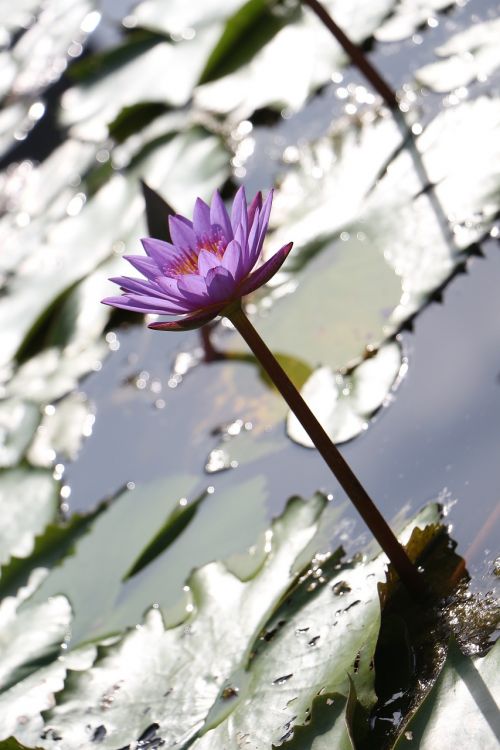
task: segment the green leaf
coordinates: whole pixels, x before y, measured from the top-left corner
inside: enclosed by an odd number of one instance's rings
[[[252,56],[274,37],[277,32],[297,14],[297,10],[279,15],[273,12],[272,4],[267,0],[248,0],[228,19],[223,32],[219,40],[209,56],[199,80],[200,85],[230,73],[251,60]]]
[[[368,426],[368,419],[382,406],[402,367],[402,355],[399,345],[395,342],[391,342],[381,347],[375,355],[365,360],[348,375],[333,372],[330,368],[324,367],[314,371],[301,390],[301,394],[334,442],[339,443],[353,438]],[[290,412],[287,419],[287,434],[296,442],[307,447],[315,447],[295,415]]]
[[[247,117],[258,109],[269,106],[280,109],[284,107],[296,111],[301,108],[310,94],[331,79],[331,73],[347,64],[347,56],[341,47],[312,12],[307,7],[294,14],[293,19],[282,28],[260,49],[260,42],[255,44],[255,53],[249,62],[237,70],[196,88],[194,94],[194,101],[197,106],[221,114],[230,114],[234,122]],[[368,5],[360,1],[346,3],[339,0],[327,0],[324,4],[341,28],[346,29],[354,42],[361,43],[370,37],[393,5],[393,0],[378,0]],[[276,18],[274,25],[276,29],[290,16],[290,10],[284,5],[278,3],[270,6],[270,11]],[[226,33],[230,39],[235,30],[230,28]],[[254,5],[248,4],[247,10],[253,9]],[[297,49],[301,49],[301,55],[296,55]]]
[[[4,565],[13,557],[25,558],[30,556],[34,550],[35,539],[56,516],[58,509],[58,485],[49,471],[25,468],[17,468],[0,472],[0,565]]]
[[[324,501],[318,498],[308,503],[297,499],[289,503],[283,516],[275,521],[267,537],[265,558],[255,577],[243,583],[221,563],[212,563],[196,571],[188,581],[192,598],[191,615],[180,626],[165,630],[159,610],[154,609],[149,612],[143,625],[130,632],[120,643],[105,650],[95,669],[71,676],[47,720],[64,738],[68,748],[84,745],[98,726],[103,724],[107,730],[101,746],[115,748],[136,738],[153,722],[161,724],[162,736],[182,744],[197,731],[203,723],[225,680],[236,666],[246,659],[252,643],[292,580],[290,569],[297,556],[314,535]],[[95,702],[95,695],[100,695],[103,700]],[[139,701],[143,710],[134,710]],[[126,692],[120,689],[126,684]]]
[[[7,594],[13,595],[20,585],[25,585],[33,568],[50,568],[57,564],[68,555],[73,554],[74,546],[79,537],[86,533],[93,522],[108,507],[109,501],[103,501],[92,513],[82,514],[74,513],[69,520],[49,523],[46,527],[35,536],[31,553],[27,556],[12,554],[7,564],[1,568],[0,585],[0,592],[3,596]]]
[[[71,609],[67,599],[63,596],[56,596],[37,604],[28,601],[23,608],[22,606],[39,586],[46,574],[42,568],[32,573],[26,586],[19,590],[16,597],[5,597],[0,604],[0,643],[2,656],[0,660],[0,690],[4,691],[30,674],[40,666],[53,660],[60,651],[61,644],[67,633],[71,620]]]
[[[310,715],[306,724],[294,728],[293,737],[278,746],[273,745],[273,750],[277,750],[278,747],[284,750],[334,750],[357,750],[351,737],[350,714],[354,713],[356,702],[356,694],[352,685],[347,699],[342,695],[334,693],[322,694],[313,699]]]
[[[182,0],[170,0],[167,7],[162,0],[147,0],[136,5],[133,14],[134,20],[140,27],[150,29],[177,37],[190,36],[189,30],[198,31],[210,26],[223,23],[229,14],[235,13],[239,7],[243,4],[244,0],[228,0],[223,4],[215,0],[206,0],[202,3],[186,3]]]
[[[477,79],[484,80],[500,67],[500,52],[498,42],[498,37],[500,30],[500,21],[497,19],[474,25],[450,38],[446,43],[434,50],[438,56],[447,59],[426,65],[415,72],[417,82],[437,92],[451,91],[462,86],[466,86]]]
[[[499,722],[498,692],[500,688],[500,642],[496,643],[486,656],[474,659],[461,653],[456,643],[451,641],[446,662],[437,681],[413,719],[406,727],[395,747],[411,750],[428,750],[443,747],[480,747],[484,750],[496,750],[500,737]]]
[[[41,415],[37,405],[15,397],[0,402],[0,467],[4,468],[13,466],[19,462],[24,454],[40,421]]]
[[[0,693],[0,739],[15,735],[17,739],[30,748],[39,744],[40,740],[44,740],[43,745],[47,748],[47,739],[54,739],[53,733],[44,729],[44,722],[40,713],[52,707],[55,701],[54,694],[61,690],[68,670],[85,670],[91,666],[97,655],[97,650],[95,646],[87,646],[76,651],[59,655],[57,659],[46,666],[42,666],[8,689]]]
[[[231,489],[212,492],[200,506],[186,506],[186,499],[200,494],[198,478],[178,475],[121,494],[110,508],[98,518],[89,533],[78,542],[75,555],[64,560],[62,565],[52,571],[36,596],[41,599],[62,592],[71,600],[74,612],[72,644],[122,630],[138,621],[145,610],[155,602],[160,606],[170,622],[182,621],[189,611],[190,594],[182,588],[190,570],[211,560],[231,555],[250,545],[266,527],[266,484],[260,476],[239,485],[237,494]],[[187,509],[187,516],[180,513],[183,523],[170,525],[180,511]],[[141,560],[141,570],[128,580],[124,580]],[[164,527],[166,534],[158,539],[159,529]],[[169,536],[174,530],[178,535],[174,540]],[[145,561],[151,558],[149,564],[143,567]],[[98,577],[99,587],[94,584]]]
[[[32,465],[50,467],[58,456],[74,461],[79,453],[84,437],[90,435],[95,418],[91,405],[82,393],[72,393],[60,401],[51,409],[46,411],[31,446],[28,451],[27,456]]]
[[[1,742],[0,743],[0,750],[31,750],[25,746],[20,744],[15,738],[12,737]],[[41,750],[41,748],[34,748],[33,750]]]
[[[187,103],[202,70],[206,58],[218,38],[218,28],[208,28],[201,31],[195,39],[174,43],[159,41],[138,55],[122,62],[119,66],[89,83],[78,84],[65,92],[61,101],[62,108],[61,117],[63,124],[71,128],[71,135],[87,140],[101,141],[108,137],[110,123],[115,123],[121,112],[142,102],[180,107]],[[171,71],[175,69],[175,75],[158,75],[158,71]]]
[[[183,532],[194,517],[198,510],[200,503],[206,498],[206,492],[195,500],[188,504],[186,501],[174,508],[167,518],[164,524],[158,531],[156,535],[141,553],[130,569],[124,576],[124,580],[132,577],[145,567],[175,541],[176,538]]]

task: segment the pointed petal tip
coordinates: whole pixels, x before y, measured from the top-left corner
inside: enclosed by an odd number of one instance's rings
[[[169,321],[161,321],[148,324],[148,328],[153,330],[181,332],[199,328],[213,319],[219,314],[220,310],[218,309],[207,314],[206,312],[195,314],[179,320]]]

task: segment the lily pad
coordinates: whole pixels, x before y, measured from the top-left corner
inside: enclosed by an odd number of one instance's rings
[[[20,468],[6,470],[0,473],[0,564],[3,565],[13,557],[28,557],[33,551],[36,536],[55,518],[58,508],[58,485],[53,478],[51,472],[43,470]]]
[[[295,726],[292,738],[277,746],[273,746],[273,750],[278,747],[288,750],[333,750],[356,750],[352,736],[352,719],[351,715],[354,711],[356,706],[356,695],[352,684],[348,698],[339,694],[323,694],[316,697],[313,701],[310,714],[307,723],[301,726]]]
[[[91,406],[83,394],[79,393],[72,393],[47,412],[47,409],[38,429],[34,440],[27,454],[29,461],[35,466],[51,466],[58,455],[70,460],[75,460],[78,454],[84,437],[91,434],[94,417]]]
[[[17,740],[24,742],[31,748],[42,738],[44,729],[44,722],[40,714],[53,706],[55,702],[55,694],[63,688],[67,671],[85,670],[91,666],[97,655],[97,648],[93,644],[69,653],[61,653],[58,658],[46,666],[41,667],[0,694],[0,740],[14,734],[17,738],[0,743],[0,750],[10,749],[9,742],[14,742],[13,750],[24,750],[25,745],[18,745]]]
[[[99,142],[107,138],[109,125],[114,121],[122,110],[139,102],[157,102],[178,107],[186,104],[203,68],[205,60],[218,37],[218,28],[209,28],[200,32],[194,40],[185,40],[177,43],[157,40],[150,48],[95,80],[75,86],[66,91],[61,100],[61,121],[71,128],[72,135]],[[171,71],[176,70],[175,75],[158,75],[158,71]]]
[[[500,21],[496,19],[475,25],[452,37],[443,45],[437,48],[435,52],[439,57],[448,59],[426,65],[418,70],[415,75],[416,80],[421,84],[437,92],[446,92],[468,84],[476,80],[484,80],[500,67],[500,52],[498,42],[498,38],[500,31]]]
[[[130,743],[152,727],[161,739],[182,746],[199,736],[192,747],[236,747],[243,736],[251,737],[258,748],[268,746],[298,723],[320,688],[335,685],[346,696],[350,683],[346,673],[350,673],[360,700],[368,706],[373,702],[373,672],[369,665],[377,636],[380,613],[377,582],[386,576],[383,556],[365,565],[339,565],[324,577],[317,562],[305,577],[302,595],[294,605],[294,586],[300,579],[290,572],[294,562],[314,537],[325,501],[318,497],[313,501],[292,500],[267,535],[265,555],[252,576],[243,582],[220,563],[212,563],[194,572],[188,582],[191,596],[191,611],[181,625],[166,630],[158,609],[151,609],[142,625],[136,628],[116,644],[103,649],[94,667],[85,672],[70,673],[55,706],[45,717],[48,727],[64,740],[68,750],[86,745],[102,725],[99,737],[104,748]],[[285,620],[274,635],[266,635],[266,622],[286,609]],[[41,745],[52,749],[54,739],[48,735]],[[135,710],[139,702],[143,710]]]
[[[19,70],[13,85],[15,95],[35,94],[40,90],[55,82],[65,70],[67,59],[81,53],[88,35],[99,23],[100,13],[95,10],[96,3],[92,0],[51,0],[47,3],[40,3],[35,21],[20,38],[11,50],[12,56]]]
[[[405,729],[395,747],[424,750],[440,747],[480,747],[486,750],[495,750],[498,746],[500,735],[498,719],[499,709],[497,700],[500,687],[500,672],[499,668],[500,642],[495,645],[486,656],[474,659],[461,653],[456,643],[452,641],[444,667],[437,681],[413,719]]]
[[[101,746],[115,747],[139,736],[151,722],[161,723],[162,733],[166,728],[170,739],[181,744],[194,734],[203,723],[226,677],[248,652],[252,641],[291,582],[290,569],[296,557],[314,534],[323,503],[319,498],[316,502],[305,503],[299,500],[290,503],[283,517],[275,521],[267,541],[266,557],[256,576],[245,582],[241,581],[221,563],[213,563],[195,572],[188,581],[192,597],[191,614],[179,627],[165,630],[160,612],[154,609],[149,612],[143,625],[134,630],[117,645],[110,647],[96,665],[79,679],[76,674],[67,681],[65,689],[58,697],[58,704],[47,719],[65,739],[68,748],[85,744],[98,726],[104,724],[107,730]],[[148,710],[146,714],[131,709],[139,701]],[[106,695],[114,696],[102,713],[102,701]],[[128,691],[120,690],[124,680]],[[96,702],[96,694],[102,697]]]
[[[351,375],[336,374],[327,366],[314,371],[302,389],[301,394],[332,440],[337,443],[347,441],[367,428],[369,418],[377,411],[387,398],[403,366],[401,352],[397,343],[393,342],[383,345],[374,356],[364,361],[354,369]],[[314,447],[308,435],[294,414],[290,412],[287,419],[287,434],[296,442],[307,447]]]
[[[2,647],[2,657],[0,661],[0,688],[4,690],[23,679],[37,669],[40,664],[51,661],[57,656],[71,621],[71,609],[67,599],[63,596],[57,596],[35,605],[31,603],[21,606],[31,596],[45,576],[46,571],[39,569],[34,571],[27,585],[20,590],[16,597],[5,597],[0,605],[0,643]]]
[[[261,476],[239,485],[237,496],[230,490],[210,492],[192,514],[187,499],[199,496],[199,479],[178,475],[125,493],[96,521],[92,530],[78,542],[74,556],[66,559],[60,567],[52,571],[37,596],[43,598],[63,591],[71,601],[74,609],[73,643],[115,632],[135,623],[154,601],[159,605],[169,621],[178,622],[187,616],[190,595],[182,588],[192,566],[203,564],[222,555],[229,556],[249,545],[266,527],[266,488]],[[173,525],[180,510],[186,512],[187,525]],[[94,576],[99,576],[100,586],[96,590]],[[160,528],[165,528],[160,540],[157,533]]]
[[[420,27],[426,24],[429,19],[435,16],[435,14],[453,6],[456,0],[398,0],[392,12],[384,23],[376,30],[374,35],[377,40],[383,42],[393,42],[402,40],[408,38]]]
[[[0,468],[11,467],[18,463],[25,452],[40,421],[41,416],[39,406],[15,397],[0,402]]]
[[[233,120],[240,120],[250,115],[257,109],[270,106],[298,111],[310,94],[331,79],[331,74],[347,63],[346,53],[312,12],[308,8],[304,8],[283,28],[241,68],[212,82],[201,85],[194,91],[194,102],[198,107],[222,114],[230,114]],[[362,2],[344,2],[340,0],[328,0],[324,4],[341,28],[347,29],[353,42],[361,43],[371,36],[393,5],[393,0],[379,0],[368,5]],[[276,6],[274,12],[279,13],[280,7]],[[301,55],[296,54],[297,49],[301,49]]]

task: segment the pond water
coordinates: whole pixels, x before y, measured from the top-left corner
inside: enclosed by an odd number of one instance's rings
[[[468,0],[444,8],[442,0],[432,0],[424,25],[413,24],[411,3],[390,0],[344,5],[360,38],[371,38],[393,20],[412,29],[403,41],[365,43],[366,53],[399,94],[402,116],[378,104],[358,70],[345,66],[330,38],[289,0],[278,3],[200,0],[199,5],[171,0],[165,22],[163,1],[142,3],[144,30],[129,15],[124,34],[118,23],[135,5],[129,0],[101,0],[102,19],[89,48],[105,56],[81,60],[79,84],[63,76],[27,109],[28,130],[6,130],[2,165],[30,158],[1,174],[6,190],[0,226],[18,261],[0,254],[0,313],[10,325],[1,326],[0,500],[7,508],[0,534],[2,605],[0,625],[15,641],[0,688],[0,740],[14,734],[28,746],[70,745],[220,747],[247,744],[263,747],[319,733],[315,711],[320,703],[345,741],[354,702],[373,709],[365,746],[393,747],[390,730],[412,740],[411,712],[439,702],[440,672],[463,688],[465,666],[493,686],[493,635],[500,576],[499,537],[500,437],[500,56],[489,24],[453,64],[458,71],[479,59],[472,82],[433,92],[417,83],[422,67],[436,61],[436,48],[464,29],[498,17],[500,1]],[[217,186],[228,201],[241,183],[248,195],[276,186],[269,238],[263,254],[293,239],[296,246],[277,277],[247,300],[251,319],[299,388],[309,392],[341,452],[395,531],[404,534],[415,554],[424,549],[432,597],[416,600],[393,582],[368,530],[316,450],[304,447],[279,394],[227,319],[198,331],[164,334],[147,328],[144,318],[99,305],[111,291],[108,277],[130,273],[121,254],[137,254],[146,226],[140,178],[186,215],[197,193],[207,198]],[[83,52],[87,31],[99,19],[91,0],[77,0],[74,41],[64,11],[50,27],[60,66]],[[485,690],[452,709],[462,715],[464,704],[479,723],[473,739],[490,735],[477,716],[492,709]],[[313,62],[299,85],[304,59],[291,56],[299,32]],[[281,30],[289,65],[300,63],[293,77],[280,63]],[[449,594],[463,558],[470,577]],[[175,72],[158,85],[158,70],[171,60]],[[446,655],[451,634],[463,650]],[[238,86],[221,74],[228,69],[242,77]],[[289,91],[273,90],[271,70]]]
[[[285,437],[283,425],[261,414],[257,432],[234,425],[239,441],[223,443],[224,456],[217,452],[221,442],[213,429],[240,418],[249,428],[253,409],[238,400],[238,390],[252,403],[260,398],[261,386],[256,368],[243,363],[234,366],[228,378],[219,376],[223,363],[199,364],[182,376],[178,375],[200,355],[199,333],[161,335],[135,325],[116,330],[111,352],[100,371],[84,380],[82,388],[95,405],[96,423],[76,462],[67,464],[64,480],[71,488],[70,511],[88,509],[129,482],[140,484],[178,471],[193,477],[193,496],[211,484],[217,493],[242,493],[256,477],[261,482],[255,507],[253,524],[234,522],[228,551],[250,544],[259,527],[281,511],[288,497],[297,494],[307,497],[319,489],[332,494],[343,510],[341,523],[330,524],[331,543],[341,541],[348,551],[355,551],[368,534],[316,452],[298,447]],[[340,447],[343,453],[388,518],[414,511],[431,499],[438,499],[446,505],[453,535],[478,588],[485,591],[494,587],[495,539],[499,534],[498,499],[500,472],[498,461],[500,410],[499,300],[500,258],[497,239],[492,238],[483,244],[484,257],[473,257],[467,264],[467,273],[456,276],[445,289],[441,303],[432,302],[400,336],[406,360],[405,376],[363,435]],[[244,183],[251,190],[273,183],[278,155],[299,139],[320,136],[343,106],[334,84],[309,103],[300,114],[254,131],[255,149],[244,165]],[[499,8],[490,2],[471,2],[441,18],[437,26],[403,43],[377,46],[372,57],[390,81],[401,86],[413,68],[429,60],[429,49],[471,23],[494,16]],[[432,93],[423,103],[422,119],[427,120],[442,106],[443,97]],[[202,475],[212,449],[212,465],[238,463],[235,469]],[[361,81],[357,73],[349,70],[344,83]],[[489,92],[498,85],[498,76],[487,81]],[[476,82],[474,94],[487,85]],[[241,519],[252,513],[248,507]]]

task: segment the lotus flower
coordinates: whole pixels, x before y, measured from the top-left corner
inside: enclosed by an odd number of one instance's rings
[[[219,193],[215,191],[210,208],[200,197],[196,200],[192,222],[180,215],[168,217],[172,243],[150,238],[141,240],[147,256],[124,256],[144,276],[145,280],[123,276],[110,279],[121,287],[123,296],[104,298],[104,304],[137,312],[176,316],[176,320],[151,323],[149,327],[162,330],[185,330],[201,326],[217,316],[241,298],[266,283],[279,269],[290,251],[293,243],[286,244],[268,260],[255,270],[261,251],[268,225],[272,201],[272,190],[263,203],[261,192],[257,194],[248,207],[245,192],[242,186],[235,196],[230,217]]]

